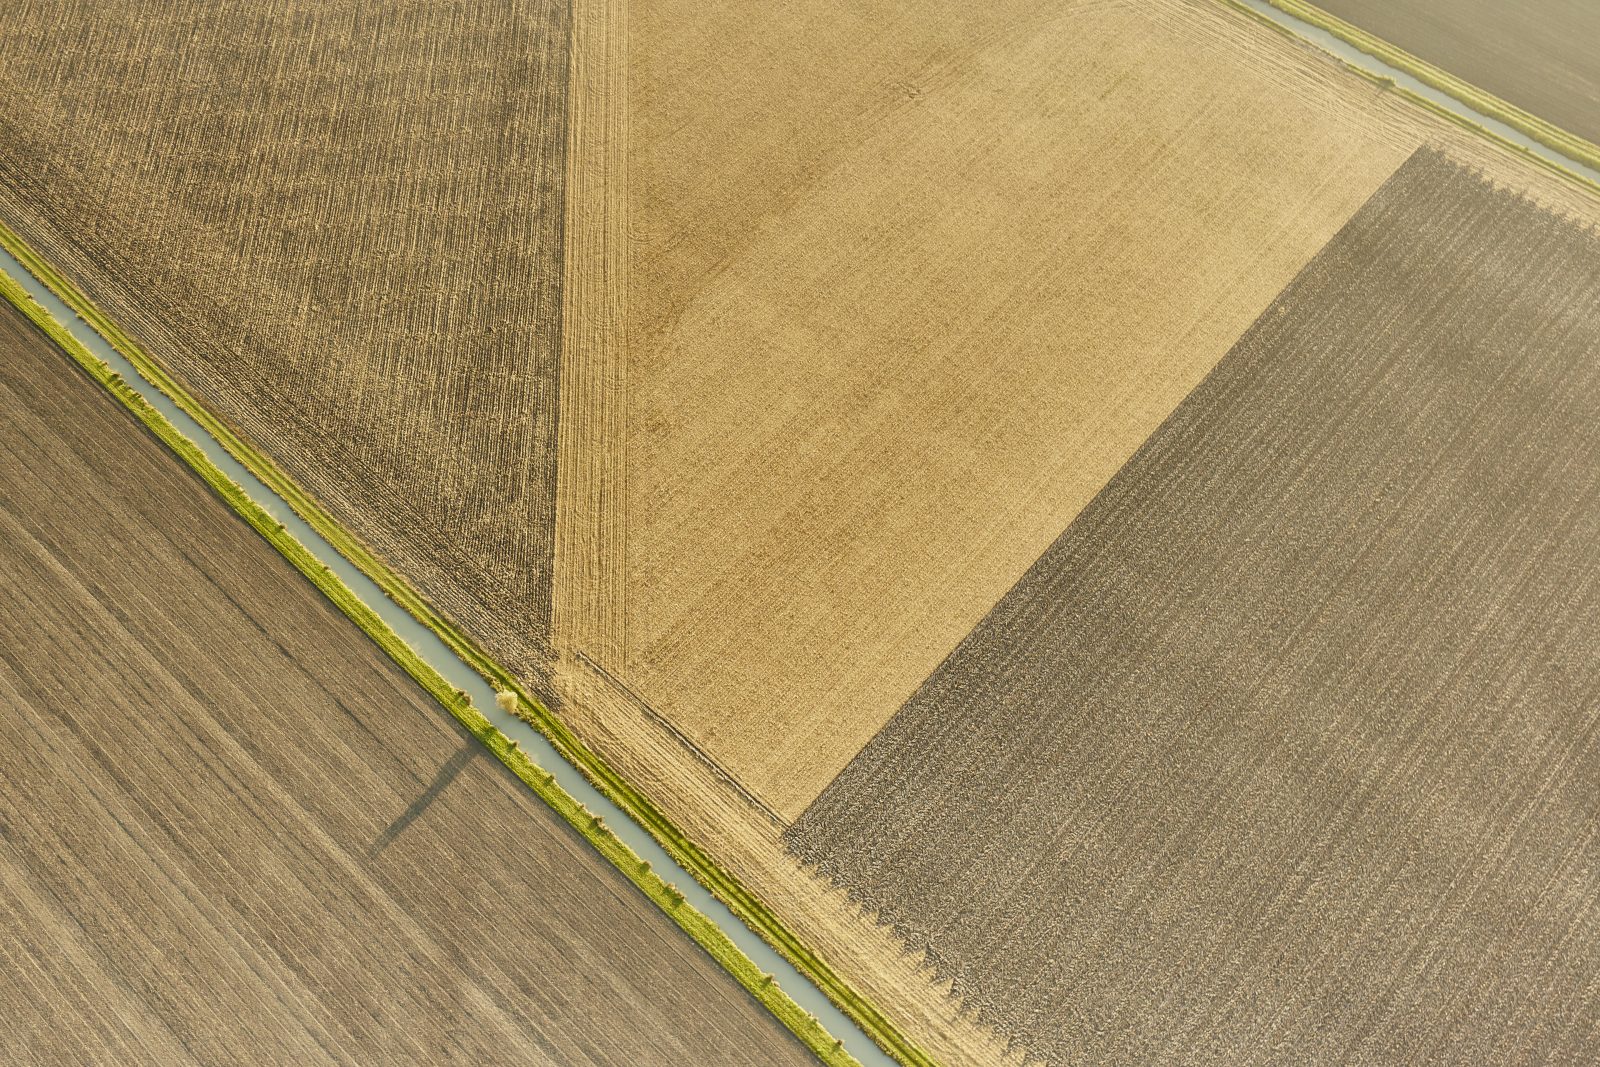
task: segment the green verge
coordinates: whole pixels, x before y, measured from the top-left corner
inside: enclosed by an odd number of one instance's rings
[[[248,444],[202,405],[80,291],[1,221],[0,244],[37,278],[338,551],[495,688],[515,696],[517,716],[535,728],[605,796],[641,825],[675,860],[806,977],[896,1061],[907,1067],[935,1067],[935,1061],[798,939],[758,897],[690,840],[647,798],[589,748],[467,635],[431,609],[415,590],[332,517],[269,457]],[[0,290],[129,408],[455,716],[533,790],[557,810],[828,1064],[854,1064],[854,1060],[710,922],[539,768],[439,676],[372,611],[114,372],[80,345],[11,280],[0,273]],[[1364,52],[1578,162],[1600,170],[1600,149],[1302,0],[1267,0],[1273,7],[1328,32]],[[1333,56],[1354,74],[1599,195],[1600,184],[1378,74]],[[1217,0],[1279,34],[1310,44],[1290,29],[1237,0]]]
[[[1450,73],[1303,0],[1266,0],[1272,7],[1327,32],[1364,53],[1457,100],[1478,113],[1501,122],[1537,142],[1589,168],[1600,170],[1600,147],[1542,119]],[[1591,180],[1542,158],[1519,145],[1398,85],[1394,89],[1463,125],[1492,137],[1495,141],[1531,156],[1592,188],[1599,188]],[[1261,19],[1261,15],[1231,0],[1224,0],[1231,6],[1240,8]],[[1381,81],[1387,80],[1363,71],[1370,78]]]
[[[226,504],[260,534],[538,796],[574,828],[829,1067],[861,1067],[814,1015],[807,1013],[727,937],[719,927],[649,866],[595,814],[576,800],[479,711],[464,692],[453,687],[325,565],[220,469],[187,437],[107,364],[86,349],[12,278],[0,272],[0,293],[141,421],[165,445],[200,476]]]
[[[1,221],[0,244],[261,482],[286,501],[307,524],[498,691],[515,696],[515,714],[538,731],[608,799],[642,827],[680,865],[815,986],[882,1049],[904,1067],[937,1067],[934,1060],[792,932],[755,893],[722,867],[672,823],[653,802],[585,744],[470,637],[432,609],[415,589],[334,519],[267,456],[247,443],[201,404],[75,286]],[[48,331],[154,429],[158,423],[187,448],[172,447],[242,514],[398,662],[438,697],[412,666],[438,677],[389,627],[301,545],[262,512],[265,528],[245,510],[260,508],[157,412],[149,407],[128,387],[115,388],[114,374],[66,333],[58,327]],[[568,819],[595,842],[616,865],[642,888],[653,882],[659,887],[650,896],[829,1065],[858,1063],[715,927],[647,870],[618,838],[589,824],[592,815]],[[460,698],[447,685],[441,701],[478,736],[499,756],[511,743],[474,709],[469,714],[493,734],[483,734],[456,708]],[[520,753],[517,760],[533,769],[531,780],[510,760],[506,763],[543,796],[560,795],[570,807],[577,804]]]

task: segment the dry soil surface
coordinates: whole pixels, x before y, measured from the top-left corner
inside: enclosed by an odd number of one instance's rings
[[[265,452],[455,619],[517,667],[541,663],[549,626],[563,245],[569,9],[561,0],[417,0],[214,4],[209,0],[38,0],[6,6],[0,44],[0,216],[78,284],[211,408]]]
[[[720,968],[506,770],[118,406],[10,308],[0,303],[0,1018],[0,1061],[13,1064],[282,1064],[803,1065],[812,1057]]]

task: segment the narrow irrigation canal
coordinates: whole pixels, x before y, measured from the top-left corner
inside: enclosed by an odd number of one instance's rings
[[[601,817],[633,850],[682,891],[687,901],[717,924],[729,938],[763,970],[774,975],[781,987],[804,1009],[812,1013],[865,1067],[893,1067],[893,1061],[782,957],[761,940],[679,865],[643,830],[601,794],[532,727],[497,708],[492,688],[428,629],[417,622],[311,528],[285,502],[244,468],[210,435],[149,382],[108,343],[4,251],[0,249],[0,270],[12,277],[88,349],[109,364],[264,509],[291,532],[451,684],[467,692],[480,711],[582,804]],[[1340,40],[1329,33],[1281,11],[1262,0],[1241,0],[1246,6],[1349,64],[1391,79],[1415,93],[1568,170],[1600,184],[1600,173],[1539,143]]]
[[[1414,77],[1368,54],[1329,32],[1272,6],[1267,0],[1238,0],[1247,7],[1349,65],[1392,80],[1396,84],[1429,101],[1484,128],[1497,136],[1591,181],[1600,184],[1600,172],[1532,139],[1505,123],[1482,114],[1453,97],[1429,86]]]
[[[546,771],[574,798],[604,820],[607,826],[665,879],[677,886],[689,903],[712,920],[761,970],[773,975],[780,987],[804,1010],[811,1013],[865,1067],[895,1067],[894,1061],[787,961],[749,929],[684,869],[644,830],[605,797],[527,723],[498,709],[492,687],[451,651],[435,633],[419,623],[298,516],[288,504],[229,454],[225,448],[148,380],[112,346],[4,250],[0,248],[0,270],[16,281],[84,346],[106,363],[204,452],[209,459],[338,576],[436,671],[471,697],[475,706],[503,733],[518,743],[525,754]]]

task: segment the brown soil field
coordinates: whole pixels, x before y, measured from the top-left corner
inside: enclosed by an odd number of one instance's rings
[[[1316,0],[1317,6],[1505,100],[1592,143],[1600,143],[1600,6],[1589,0]]]
[[[247,4],[48,1],[7,7],[0,45],[0,218],[52,261],[213,410],[266,452],[358,535],[412,578],[440,610],[494,643],[496,653],[521,667],[541,661],[549,620],[555,477],[556,382],[560,345],[568,10],[559,0],[402,0],[375,8],[351,1]]]
[[[1600,1048],[1600,474],[1600,238],[1424,149],[1399,171],[1278,297],[1221,363],[791,829],[790,841],[935,962],[984,1018],[1054,1063],[1195,1064],[1581,1063]]]
[[[0,301],[0,1018],[0,1061],[10,1064],[688,1064],[800,1064],[814,1062],[794,1038],[563,821],[551,812],[94,383]]]
[[[290,34],[263,14],[229,38],[204,19],[193,46],[175,18],[31,5],[0,47],[0,80],[18,109],[0,117],[0,216],[77,279],[132,333],[497,656],[558,703],[559,716],[848,980],[943,1063],[994,1063],[1021,1055],[949,997],[950,980],[789,851],[783,832],[896,714],[1369,197],[1421,146],[1433,145],[1542,205],[1594,223],[1594,197],[1214,0],[1008,0],[990,5],[802,0],[753,12],[749,4],[580,0],[573,6],[567,79],[556,73],[555,15],[526,28],[500,5],[446,27],[462,7],[403,5],[379,27],[344,7],[291,20]],[[194,71],[207,45],[249,84],[244,114]],[[304,169],[334,211],[285,212],[273,189]],[[153,78],[134,70],[124,37],[156,42]],[[340,32],[364,44],[332,66],[314,60]],[[297,143],[303,105],[335,128]],[[546,122],[558,94],[569,104],[560,139]],[[364,154],[375,129],[408,141]],[[524,76],[498,68],[512,56],[532,64]],[[501,134],[494,106],[522,118]]]

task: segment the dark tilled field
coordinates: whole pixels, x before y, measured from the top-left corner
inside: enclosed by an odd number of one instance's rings
[[[549,628],[569,44],[569,5],[555,0],[242,3],[47,0],[7,6],[0,39],[0,217],[71,278],[205,404],[263,450],[450,616],[519,668],[537,661]]]
[[[1585,0],[1315,0],[1320,7],[1517,106],[1591,142],[1600,144],[1600,4]]]
[[[710,959],[405,677],[380,651],[8,305],[0,302],[0,1020],[0,1061],[9,1064],[727,1064],[806,1064],[811,1057]]]
[[[1405,165],[1294,280],[1214,371],[791,829],[790,843],[927,951],[975,1007],[1035,1052],[1059,1063],[1579,1063],[1600,1046],[1600,359],[1600,238],[1492,187],[1426,149]]]

